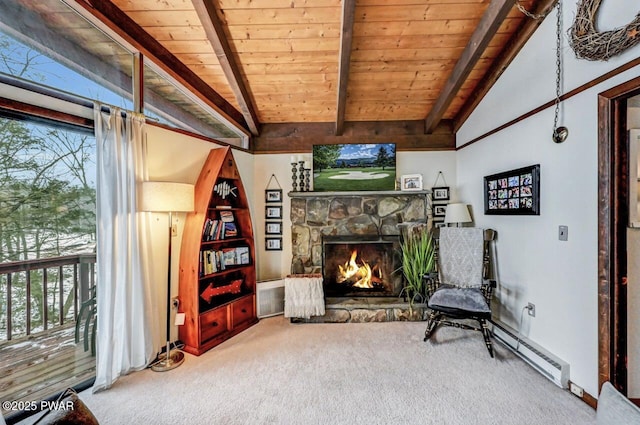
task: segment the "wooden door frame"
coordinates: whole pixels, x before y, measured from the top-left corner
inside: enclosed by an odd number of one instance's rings
[[[599,389],[605,381],[609,381],[623,393],[627,394],[627,370],[626,366],[627,348],[626,342],[627,322],[627,301],[626,286],[623,282],[627,272],[627,253],[626,234],[628,218],[628,176],[627,115],[627,99],[640,93],[640,76],[604,92],[598,95],[598,309],[599,316],[598,327],[599,334],[598,352],[598,383]]]

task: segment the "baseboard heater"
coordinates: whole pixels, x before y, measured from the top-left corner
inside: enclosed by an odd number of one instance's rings
[[[261,318],[284,314],[284,279],[277,279],[265,281],[257,282],[256,298],[257,310],[257,316]]]
[[[569,375],[570,367],[568,363],[560,359],[546,350],[526,338],[520,337],[518,342],[518,335],[516,331],[502,323],[496,322],[492,322],[494,336],[517,355],[561,388],[568,388]]]

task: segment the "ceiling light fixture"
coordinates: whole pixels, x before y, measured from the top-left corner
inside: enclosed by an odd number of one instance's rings
[[[563,143],[568,137],[569,131],[567,127],[563,126],[558,127],[561,91],[562,71],[561,41],[562,33],[562,0],[558,0],[555,6],[557,15],[556,26],[556,93],[554,119],[552,138],[555,143]],[[544,19],[549,12],[540,14],[535,14],[528,11],[519,3],[523,0],[517,0],[516,7],[526,16],[533,19]]]
[[[563,143],[568,137],[569,131],[567,127],[563,126],[558,126],[561,91],[562,65],[561,47],[562,25],[562,1],[560,0],[556,4],[556,11],[557,15],[556,26],[556,96],[555,103],[554,124],[552,138],[555,143]]]

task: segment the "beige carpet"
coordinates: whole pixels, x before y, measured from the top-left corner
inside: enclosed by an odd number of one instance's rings
[[[340,424],[541,424],[595,424],[595,411],[567,391],[560,389],[496,342],[496,359],[489,358],[480,333],[442,327],[435,335],[433,342],[423,342],[424,323],[406,322],[350,324],[291,324],[281,316],[261,320],[257,325],[199,357],[188,355],[184,364],[175,370],[163,373],[146,370],[121,378],[110,390],[95,394],[85,391],[80,395],[102,424]]]

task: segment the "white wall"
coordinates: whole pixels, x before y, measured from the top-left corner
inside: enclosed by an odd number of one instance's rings
[[[522,308],[529,302],[536,304],[536,318],[525,315],[522,325],[523,334],[570,364],[570,379],[594,396],[598,396],[597,231],[597,94],[640,75],[637,67],[573,97],[562,104],[560,125],[569,127],[569,139],[562,145],[552,143],[553,112],[551,108],[458,151],[457,160],[457,178],[460,197],[472,205],[478,226],[495,228],[498,232],[499,287],[497,293],[497,318],[517,329],[520,323]],[[552,12],[456,135],[459,146],[555,98],[555,12]],[[483,214],[483,176],[538,163],[541,167],[540,216],[488,216]],[[639,45],[607,62],[593,62],[576,59],[566,40],[566,33],[575,15],[575,2],[565,2],[563,13],[564,24],[563,33],[564,93],[569,91],[637,57],[640,52]],[[623,25],[637,13],[637,5],[627,2],[611,5],[605,3],[600,9],[602,29],[612,24]],[[557,234],[559,225],[569,225],[569,241],[560,243]]]
[[[253,156],[255,167],[254,171],[255,183],[254,204],[256,213],[253,218],[256,225],[257,268],[258,280],[265,280],[284,277],[290,273],[292,253],[291,239],[290,200],[288,194],[292,189],[292,176],[290,162],[291,154],[266,154]],[[445,152],[397,152],[397,175],[408,174],[423,174],[423,187],[430,188],[435,181],[439,171],[442,171],[447,183],[452,189],[452,199],[456,200],[456,154],[453,150]],[[265,207],[264,192],[273,173],[283,190],[283,251],[265,251],[264,246],[264,213]],[[268,188],[276,188],[275,178]],[[307,160],[311,160],[311,153],[302,156]],[[442,185],[442,178],[437,184]]]
[[[154,126],[146,126],[148,151],[147,162],[150,181],[169,181],[195,184],[210,150],[221,146],[204,140]],[[154,299],[158,327],[157,331],[160,335],[160,341],[166,341],[166,309],[167,297],[166,293],[168,238],[168,215],[163,213],[150,213],[152,217],[152,271],[155,284]],[[243,151],[233,150],[233,154],[237,164],[249,202],[252,216],[255,223],[255,212],[252,205],[252,195],[254,191],[253,164],[253,156]],[[178,293],[180,251],[186,213],[176,213],[173,217],[174,224],[177,224],[178,232],[172,241],[172,263],[171,267],[172,297],[176,297]],[[172,339],[177,339],[177,329],[175,326],[172,330]],[[175,315],[174,309],[171,315]]]

